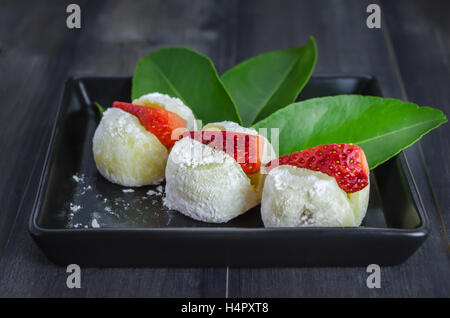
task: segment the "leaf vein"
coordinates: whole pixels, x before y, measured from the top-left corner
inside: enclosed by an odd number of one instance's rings
[[[433,120],[423,121],[416,124],[401,128],[401,129],[394,130],[387,133],[370,138],[360,141],[354,143],[360,144],[363,143],[367,143],[373,140],[384,138],[387,136],[395,134],[399,132],[411,129],[419,126],[423,126],[430,122],[436,121],[436,119],[431,119]]]
[[[251,121],[250,124],[254,123],[254,122],[261,112],[265,107],[270,100],[281,86],[288,76],[292,71],[294,67],[298,62],[299,61],[299,57],[295,57],[297,58],[292,62],[287,70],[283,75],[280,81],[276,84],[274,88],[270,94],[264,101],[262,104],[262,107],[259,108],[254,116]]]

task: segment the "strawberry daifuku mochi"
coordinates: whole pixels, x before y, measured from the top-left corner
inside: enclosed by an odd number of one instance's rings
[[[271,143],[263,136],[258,134],[258,132],[253,128],[243,127],[236,123],[231,121],[224,121],[220,122],[216,122],[207,124],[202,130],[205,131],[227,131],[247,134],[250,135],[258,135],[261,147],[260,152],[261,170],[256,173],[247,175],[251,180],[252,184],[255,188],[258,195],[258,201],[262,200],[261,199],[262,191],[264,185],[264,181],[267,174],[265,172],[265,165],[277,158],[276,153]]]
[[[269,173],[266,179],[262,196],[261,213],[265,227],[339,226],[359,226],[364,218],[367,209],[370,189],[369,181],[369,168],[363,150],[358,146],[350,144],[331,144],[318,146],[278,158],[268,164]]]
[[[149,96],[158,97],[156,107],[119,102],[114,102],[112,107],[105,111],[93,137],[93,150],[94,158],[98,171],[109,181],[125,186],[140,186],[160,183],[164,178],[165,168],[169,152],[177,138],[177,134],[187,129],[188,121],[193,121],[186,110],[187,106],[171,105],[169,112],[161,103],[166,99],[173,102],[171,97],[162,98],[160,94],[149,94],[137,101],[144,104],[143,99],[149,104]]]
[[[244,133],[245,129],[238,132],[220,129],[221,125],[213,129],[210,125],[211,131],[200,131],[186,133],[180,141],[176,142],[169,156],[166,169],[166,195],[164,203],[168,208],[176,210],[185,215],[200,221],[215,223],[223,223],[244,213],[260,203],[264,178],[260,173],[262,165],[263,151],[266,141],[255,133],[250,134]]]

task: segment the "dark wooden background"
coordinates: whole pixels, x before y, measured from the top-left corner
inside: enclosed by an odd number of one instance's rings
[[[210,56],[220,73],[244,59],[268,50],[297,46],[306,42],[309,35],[314,35],[318,43],[319,57],[315,74],[338,73],[367,73],[377,76],[385,95],[439,108],[450,116],[450,18],[450,1],[372,0],[272,1],[268,0],[202,1],[8,1],[0,0],[0,9],[0,296],[95,296],[242,297],[367,296],[450,296],[449,210],[450,206],[450,123],[423,138],[421,142],[407,150],[407,155],[432,225],[432,233],[418,251],[405,263],[400,266],[382,268],[382,289],[368,289],[365,282],[367,277],[366,268],[220,268],[82,269],[82,289],[67,289],[65,268],[51,264],[33,243],[27,231],[27,225],[55,112],[66,78],[75,75],[131,75],[139,57],[161,46],[181,45],[190,47]],[[65,27],[65,7],[72,2],[80,4],[82,11],[82,29],[70,30]],[[373,2],[381,5],[383,22],[382,29],[368,29],[365,24],[367,5]]]

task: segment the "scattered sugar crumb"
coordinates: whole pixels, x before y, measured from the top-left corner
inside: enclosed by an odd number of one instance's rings
[[[72,177],[73,180],[78,183],[80,182],[84,182],[84,175],[77,176],[79,175],[75,174]]]
[[[149,196],[154,196],[154,195],[158,196],[161,195],[161,192],[154,191],[152,190],[148,190],[146,194]]]
[[[84,186],[82,189],[81,193],[78,195],[84,195],[87,191],[92,190],[92,189],[91,185],[87,185],[89,186]]]
[[[91,184],[89,177],[81,173],[77,173],[70,176],[75,184],[76,182],[76,191],[75,195],[81,201],[74,201],[70,202],[67,211],[67,227],[77,229],[100,228],[112,221],[111,217],[121,220],[125,219],[131,221],[146,217],[147,214],[143,212],[142,205],[146,204],[155,206],[159,205],[159,201],[157,197],[165,197],[165,189],[163,185],[156,185],[152,190],[148,190],[145,194],[141,194],[138,190],[131,188],[122,188],[122,193],[136,193],[137,190],[140,195],[137,199],[134,195],[125,197],[121,196],[108,198],[99,193],[95,193],[97,190],[95,185]],[[85,197],[96,198],[100,208],[99,212],[92,212],[89,218],[80,222],[79,218],[84,217],[89,207],[85,205],[81,199]],[[133,213],[129,215],[127,213],[133,208]]]
[[[81,209],[81,205],[76,205],[72,203],[70,203],[70,209],[72,212],[76,212]],[[73,213],[72,214],[73,216]]]

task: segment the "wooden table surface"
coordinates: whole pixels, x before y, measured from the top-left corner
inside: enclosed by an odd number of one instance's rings
[[[65,27],[67,1],[10,1],[0,0],[0,128],[0,296],[65,297],[75,296],[208,297],[303,297],[311,296],[364,297],[450,296],[450,259],[448,234],[450,223],[450,123],[422,138],[421,142],[408,149],[406,153],[432,226],[432,232],[420,249],[404,265],[381,268],[381,289],[366,288],[366,268],[214,268],[82,269],[82,289],[67,289],[65,268],[51,264],[33,242],[27,230],[27,226],[57,105],[66,79],[70,76],[93,75],[131,75],[138,58],[159,47],[178,45],[188,46],[210,56],[220,73],[244,59],[269,50],[296,46],[305,43],[310,35],[315,35],[320,55],[314,74],[373,74],[378,78],[384,95],[435,107],[450,115],[450,34],[450,1],[413,1],[409,0],[363,1],[359,0],[333,1],[254,1],[250,0],[216,1],[76,1],[82,8],[82,29],[70,30]],[[374,1],[382,7],[382,29],[366,28],[366,6]]]

